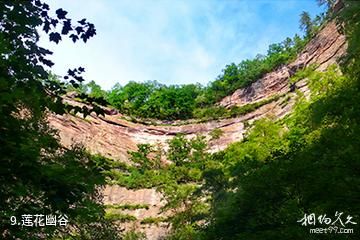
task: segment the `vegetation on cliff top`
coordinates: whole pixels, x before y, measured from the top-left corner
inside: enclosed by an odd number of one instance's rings
[[[101,109],[75,109],[60,102],[66,85],[50,78],[44,67],[53,65],[46,57],[51,52],[38,46],[38,36],[37,27],[41,27],[53,42],[59,43],[64,36],[68,36],[75,42],[81,39],[85,42],[95,34],[94,26],[83,18],[75,27],[63,9],[56,10],[56,17],[49,17],[49,6],[38,0],[24,2],[12,1],[0,1],[0,38],[0,162],[0,236],[5,239],[137,239],[144,237],[132,231],[121,237],[120,230],[114,226],[112,220],[134,221],[135,217],[117,211],[133,207],[125,205],[105,214],[105,207],[100,202],[100,189],[107,181],[131,188],[157,187],[164,195],[166,202],[164,211],[169,210],[173,213],[166,220],[172,224],[172,231],[168,238],[173,240],[188,239],[318,239],[323,236],[309,233],[309,229],[298,222],[306,214],[325,215],[334,221],[337,213],[343,213],[343,222],[335,222],[334,226],[340,228],[344,224],[353,230],[354,234],[336,234],[333,238],[357,239],[359,229],[360,143],[360,43],[360,3],[344,0],[344,5],[337,18],[348,38],[348,52],[341,65],[342,76],[337,67],[331,67],[325,72],[305,71],[302,76],[308,78],[311,95],[309,100],[299,93],[294,112],[284,119],[275,122],[267,119],[260,120],[253,125],[243,141],[233,144],[223,151],[212,154],[208,153],[206,140],[201,135],[189,140],[180,135],[169,141],[169,150],[165,153],[158,146],[139,145],[139,151],[129,152],[134,166],[128,166],[101,157],[91,156],[82,147],[62,148],[55,131],[50,128],[46,121],[47,112],[63,114],[67,111],[81,111],[85,115],[94,110],[100,113]],[[12,223],[12,215],[19,219],[24,214],[66,214],[70,221],[68,226],[38,227],[24,228]],[[173,94],[181,91],[175,87],[156,87],[150,94],[158,92],[153,98],[155,112],[157,101],[163,97],[171,104]],[[235,78],[244,70],[238,66],[231,65],[218,82],[242,84]],[[83,81],[79,74],[85,70],[81,67],[67,71],[70,83],[75,89],[80,87],[76,80]],[[274,58],[270,63],[284,60],[282,50],[253,63],[257,73],[270,56]],[[187,85],[192,90],[179,95],[182,99],[199,90],[201,94],[211,91],[211,85],[205,92],[195,85]],[[205,98],[204,107],[229,89],[225,87]],[[93,102],[99,100],[101,88],[84,97]],[[165,118],[178,117],[166,109],[158,108],[158,113]],[[140,88],[139,98],[134,97],[135,106],[147,94],[148,88]],[[143,224],[158,223],[166,219],[143,219]],[[173,164],[163,164],[162,159],[164,154]],[[212,137],[216,138],[222,133],[214,132]],[[56,30],[55,25],[61,26],[61,31]]]
[[[139,118],[147,118],[165,120],[173,120],[182,119],[199,118],[208,120],[229,115],[234,116],[234,113],[229,113],[224,109],[216,107],[214,109],[214,104],[226,96],[230,95],[237,89],[246,87],[263,76],[265,74],[294,60],[303,49],[306,44],[318,31],[326,19],[327,14],[321,14],[312,20],[305,11],[300,18],[300,27],[306,34],[302,37],[296,34],[293,38],[286,38],[283,42],[270,45],[266,55],[258,55],[253,59],[248,59],[243,61],[238,64],[233,63],[226,65],[219,76],[207,86],[203,86],[199,84],[173,85],[168,86],[154,81],[149,81],[141,83],[132,81],[124,86],[117,84],[108,92],[103,90],[93,81],[78,88],[78,92],[83,93],[87,93],[91,96],[106,99],[110,105],[118,109],[121,113]],[[69,91],[74,90],[70,86]]]
[[[223,151],[212,154],[206,153],[207,145],[205,139],[200,136],[193,139],[187,139],[182,136],[178,136],[169,141],[169,148],[165,156],[174,163],[169,165],[159,162],[161,150],[145,151],[151,149],[151,145],[139,145],[139,152],[131,152],[132,159],[137,166],[128,171],[114,169],[104,172],[112,182],[128,188],[157,188],[164,196],[167,202],[163,210],[172,210],[166,221],[172,224],[172,232],[167,239],[284,239],[318,239],[317,235],[309,234],[309,228],[298,223],[306,214],[325,215],[333,219],[337,211],[343,213],[345,223],[347,215],[354,219],[345,226],[356,231],[360,230],[355,223],[359,217],[359,207],[357,201],[359,194],[359,186],[360,152],[358,147],[360,140],[359,109],[353,107],[360,103],[359,86],[359,79],[347,74],[341,75],[337,66],[332,66],[325,72],[308,71],[306,76],[309,80],[311,95],[309,100],[299,92],[297,98],[297,103],[293,113],[284,119],[275,122],[269,119],[263,119],[255,122],[243,141],[234,143]],[[356,239],[355,235],[347,235],[347,239]],[[335,226],[339,228],[344,227],[338,222]]]
[[[311,94],[309,99],[299,92],[293,113],[284,119],[275,122],[271,120],[263,119],[255,122],[243,141],[231,145],[223,151],[213,154],[206,153],[206,143],[202,137],[197,137],[198,144],[192,144],[193,140],[179,136],[170,140],[167,158],[173,160],[174,164],[168,165],[148,164],[153,161],[157,162],[156,154],[132,153],[131,156],[141,156],[142,161],[134,160],[138,164],[134,172],[128,172],[125,177],[132,180],[122,183],[122,175],[118,180],[121,185],[129,187],[157,187],[164,195],[168,203],[164,209],[172,209],[173,215],[167,219],[173,226],[169,239],[299,239],[319,239],[319,235],[309,233],[309,225],[302,225],[309,215],[330,217],[333,227],[353,229],[354,234],[334,234],[332,239],[357,239],[359,212],[358,200],[360,191],[359,187],[360,153],[360,117],[360,80],[358,70],[360,60],[359,47],[358,36],[352,34],[359,34],[359,15],[354,14],[354,10],[359,10],[360,3],[347,1],[337,20],[343,24],[349,40],[349,54],[343,60],[341,70],[335,66],[331,66],[324,72],[316,72],[312,69],[307,69],[293,79],[307,78]],[[317,227],[327,227],[326,223],[316,220]],[[342,222],[336,220],[340,213],[342,218]],[[109,177],[115,180],[114,176],[110,173]],[[128,182],[139,184],[127,185]]]

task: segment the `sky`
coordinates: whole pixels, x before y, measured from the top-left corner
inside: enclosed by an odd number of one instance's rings
[[[69,12],[67,16],[75,21],[84,18],[95,24],[97,35],[89,40],[86,44],[82,42],[73,43],[67,38],[58,44],[49,41],[46,35],[41,36],[40,45],[52,50],[54,54],[50,58],[55,64],[51,71],[59,75],[64,75],[68,69],[83,66],[86,70],[84,76],[88,81],[93,80],[108,91],[116,83],[123,85],[132,80],[139,82],[154,80],[166,84],[179,84],[200,83],[205,85],[216,78],[224,67],[232,62],[237,63],[245,59],[253,58],[258,54],[265,54],[268,47],[271,43],[277,43],[300,32],[299,27],[299,16],[302,11],[308,11],[312,17],[322,11],[315,0],[128,0],[54,0],[49,3],[53,13],[60,7]]]

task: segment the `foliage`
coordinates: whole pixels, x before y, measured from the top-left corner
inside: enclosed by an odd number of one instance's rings
[[[140,223],[143,224],[155,224],[157,225],[162,222],[166,221],[166,219],[162,217],[146,217],[148,218],[144,218],[143,221],[142,219]]]
[[[359,209],[354,203],[357,195],[359,179],[355,173],[359,168],[360,152],[356,146],[360,143],[358,132],[360,131],[358,119],[359,110],[351,107],[360,100],[355,81],[339,74],[336,68],[332,67],[325,73],[313,73],[308,76],[312,95],[308,102],[304,97],[298,102],[294,113],[283,122],[276,123],[266,120],[258,121],[243,142],[234,144],[225,150],[223,163],[226,167],[221,170],[227,183],[225,188],[221,190],[216,187],[212,187],[214,180],[205,175],[212,191],[214,201],[212,205],[213,216],[210,220],[211,224],[205,231],[206,239],[279,239],[318,239],[318,236],[309,235],[308,231],[296,222],[306,213],[311,213],[332,215],[341,210],[357,218]]]
[[[130,82],[123,87],[117,84],[113,88],[108,95],[108,101],[115,107],[124,113],[127,114],[139,117],[148,118],[154,118],[171,120],[176,119],[183,119],[191,117],[192,112],[195,107],[195,99],[200,90],[199,86],[191,84],[187,85],[175,86],[176,85],[167,86],[157,83],[156,81],[152,82],[148,82],[142,83]]]
[[[190,139],[178,135],[170,141],[166,157],[174,163],[155,169],[148,167],[143,171],[136,169],[130,170],[119,178],[137,179],[130,183],[150,184],[162,192],[167,203],[163,211],[170,210],[173,214],[167,219],[172,225],[172,231],[168,239],[318,239],[319,235],[311,235],[307,228],[298,223],[305,213],[325,214],[333,216],[336,211],[341,211],[358,219],[360,210],[357,203],[360,183],[358,175],[359,169],[360,152],[358,147],[360,143],[359,105],[360,103],[358,66],[360,54],[356,55],[350,52],[342,65],[344,75],[334,66],[329,67],[326,72],[316,72],[313,67],[300,71],[292,78],[291,84],[306,78],[311,92],[309,98],[299,93],[293,113],[281,120],[263,119],[256,122],[245,136],[244,140],[233,144],[223,151],[212,154],[206,154],[206,144],[201,137]],[[348,35],[350,50],[356,52],[359,44],[355,42],[358,24],[357,16],[354,12],[358,6],[352,2],[345,2],[345,9],[339,13],[345,23],[345,31]],[[230,65],[226,72],[223,83],[216,82],[216,93],[226,90],[227,82],[237,82],[237,65]],[[259,104],[254,106],[250,105],[243,109],[212,109],[221,112],[221,116],[228,114],[242,114],[247,111],[253,111]],[[280,51],[277,46],[272,46],[269,56]],[[147,153],[139,155],[147,161],[151,161]],[[207,97],[196,101],[206,106]],[[344,236],[348,239],[356,239],[355,234]],[[352,225],[354,231],[358,231],[358,225]],[[258,69],[245,74],[256,73]],[[282,96],[275,96],[276,101]],[[154,178],[155,174],[162,177]],[[215,137],[219,134],[213,133]]]
[[[233,106],[228,109],[224,107],[220,106],[216,106],[205,108],[202,109],[194,114],[194,116],[203,120],[214,120],[226,118],[238,117],[254,111],[265,105],[278,100],[284,95],[274,95],[270,97],[257,102],[247,104],[240,106]]]
[[[90,97],[99,98],[105,98],[106,96],[106,92],[103,90],[101,88],[98,84],[95,83],[95,81],[90,81],[87,85],[86,83],[87,92]]]
[[[336,2],[336,0],[317,0],[318,3],[321,7],[321,5],[325,5],[329,8],[335,4]]]
[[[46,122],[47,111],[61,113],[72,110],[89,114],[91,109],[77,109],[63,104],[60,100],[66,85],[44,70],[44,66],[53,66],[46,56],[51,53],[37,45],[38,35],[37,29],[42,28],[52,41],[57,43],[66,35],[75,42],[81,39],[85,42],[95,34],[94,26],[83,19],[74,26],[63,9],[58,9],[55,17],[48,17],[49,8],[46,4],[36,0],[24,2],[0,1],[1,16],[0,21],[0,162],[0,235],[6,239],[119,239],[119,230],[113,227],[113,221],[127,222],[137,220],[134,216],[121,213],[117,209],[134,209],[146,206],[134,205],[114,205],[106,210],[100,203],[100,186],[104,185],[106,180],[130,188],[156,188],[162,192],[166,201],[164,211],[171,210],[172,215],[167,219],[172,225],[171,239],[319,239],[317,235],[309,235],[308,230],[297,222],[305,213],[332,214],[339,210],[358,219],[359,214],[360,127],[359,119],[360,91],[359,78],[360,54],[359,39],[360,33],[359,2],[344,0],[344,7],[337,18],[343,27],[349,43],[348,53],[343,62],[342,68],[344,75],[335,67],[331,67],[322,74],[309,68],[293,76],[292,83],[307,77],[311,94],[309,99],[299,94],[294,111],[291,115],[276,122],[270,119],[259,120],[252,127],[242,142],[234,143],[225,150],[212,154],[207,153],[207,144],[203,136],[188,139],[180,134],[168,142],[169,148],[165,156],[172,164],[161,162],[163,150],[147,144],[138,145],[138,151],[129,152],[134,165],[130,166],[98,156],[91,156],[77,145],[67,149],[60,146],[56,133]],[[246,113],[280,97],[229,109],[210,106],[215,102],[240,87],[245,87],[269,71],[293,59],[308,40],[297,37],[270,46],[267,55],[227,66],[219,77],[206,88],[197,85],[165,86],[155,82],[139,83],[132,82],[123,87],[118,85],[107,95],[94,83],[90,83],[82,93],[91,101],[104,96],[122,111],[130,115],[166,119],[189,118],[204,110],[209,112],[199,116],[206,117],[214,112],[214,117],[237,116]],[[25,228],[10,225],[10,216],[19,216],[26,214],[66,214],[72,222],[69,227]],[[77,89],[84,68],[68,70],[71,85]],[[142,239],[142,235],[131,231],[124,235],[124,239]],[[165,219],[144,219],[142,223],[155,223]],[[308,31],[312,27],[304,17],[304,29]],[[355,235],[346,235],[346,239],[357,239]],[[214,140],[222,133],[212,132]],[[314,20],[310,24],[320,24],[321,20]],[[353,226],[355,233],[359,230],[358,224]],[[56,25],[60,26],[61,32],[56,31]]]
[[[313,64],[303,69],[298,71],[290,78],[289,82],[290,84],[294,84],[299,81],[305,79],[313,74],[317,66]]]
[[[331,66],[325,73],[304,70],[298,77],[307,78],[311,94],[309,99],[300,94],[293,113],[284,119],[275,122],[270,119],[262,119],[255,123],[242,142],[234,143],[225,150],[214,154],[205,154],[206,145],[201,138],[188,140],[183,136],[178,136],[170,141],[167,155],[174,163],[169,166],[160,168],[159,173],[168,177],[156,187],[162,192],[167,203],[163,211],[170,210],[173,214],[166,219],[171,223],[173,229],[167,239],[280,239],[318,239],[318,236],[311,235],[306,227],[297,222],[307,213],[334,215],[336,211],[341,211],[358,219],[359,208],[356,202],[360,184],[358,176],[360,155],[358,147],[360,140],[359,109],[354,107],[360,103],[360,98],[357,80],[347,75],[343,76],[335,66]],[[198,171],[198,177],[189,179],[190,171]],[[145,175],[150,169],[140,175],[152,181],[151,174]],[[357,239],[352,235],[347,235],[348,239]],[[352,225],[355,231],[359,230],[356,225]]]
[[[127,222],[134,221],[138,219],[134,216],[127,214],[125,214],[117,212],[110,211],[108,210],[105,215],[105,218],[109,220],[116,221],[118,221],[122,223]]]
[[[346,57],[343,59],[343,63],[342,67],[344,71],[351,75],[351,77],[359,79],[360,73],[360,43],[359,45],[360,37],[360,25],[359,27],[360,18],[359,14],[360,8],[360,4],[358,1],[344,0],[343,3],[343,7],[338,16],[339,25],[343,27],[343,31],[345,32],[348,42],[348,49]]]
[[[149,209],[149,205],[147,204],[112,204],[110,205],[105,205],[106,208],[110,209],[114,209],[129,210],[144,209],[148,210]]]
[[[113,168],[114,164],[110,159],[109,161],[103,169],[105,169],[102,173],[108,177],[109,184],[117,184],[131,189],[161,187],[167,184],[174,184],[184,182],[198,182],[201,178],[201,173],[200,169],[204,168],[204,163],[209,154],[205,152],[208,144],[205,142],[205,138],[201,136],[197,136],[191,139],[186,139],[183,135],[179,135],[169,140],[169,148],[166,154],[166,158],[173,161],[174,164],[166,164],[157,160],[156,161],[159,165],[150,163],[159,158],[155,155],[148,154],[148,150],[154,148],[154,146],[147,144],[138,144],[138,151],[129,152],[132,160],[135,156],[141,162],[146,164],[138,164],[134,166],[128,166],[120,168]],[[159,149],[158,152],[163,152],[163,149]]]
[[[293,39],[289,38],[280,43],[270,45],[266,56],[259,55],[252,60],[245,60],[237,65],[233,63],[226,66],[221,75],[205,89],[204,95],[206,100],[206,105],[211,104],[232,93],[237,89],[246,87],[263,76],[264,74],[269,72],[282,65],[292,61],[303,48],[308,40],[295,35]]]
[[[325,73],[316,72],[312,69],[301,73],[298,77],[307,78],[311,94],[309,99],[300,94],[293,113],[284,119],[275,122],[269,119],[262,119],[255,123],[242,142],[234,143],[225,150],[214,154],[207,154],[205,158],[199,158],[203,154],[198,154],[193,161],[195,144],[180,135],[169,142],[170,146],[168,153],[175,163],[161,169],[168,174],[168,178],[158,186],[167,203],[163,210],[170,210],[174,213],[167,219],[172,225],[172,231],[167,239],[280,239],[318,239],[318,236],[311,235],[306,227],[297,222],[307,213],[334,215],[336,211],[342,211],[358,219],[359,208],[356,201],[359,190],[359,180],[358,176],[360,153],[358,147],[360,140],[359,109],[352,107],[360,103],[359,89],[356,80],[348,75],[341,75],[338,68],[331,66]],[[200,172],[199,178],[188,178],[190,171],[195,169]],[[200,153],[207,149],[201,143]],[[357,239],[352,235],[347,235],[348,239]],[[355,231],[359,230],[356,225],[352,225]]]
[[[310,35],[302,39],[299,35],[295,35],[294,38],[286,38],[283,42],[270,45],[266,55],[258,55],[252,60],[248,59],[241,62],[237,65],[233,63],[226,65],[222,72],[215,81],[211,82],[207,87],[192,84],[186,85],[174,85],[166,86],[154,81],[149,81],[144,83],[130,82],[124,86],[116,84],[107,95],[107,99],[111,105],[115,107],[124,113],[133,116],[143,118],[153,118],[165,120],[185,119],[194,118],[216,118],[225,114],[227,110],[214,106],[214,103],[231,94],[237,89],[246,87],[263,76],[265,74],[295,59],[297,55],[304,47],[309,40]],[[307,30],[314,34],[316,33],[319,27],[324,21],[323,17],[318,16],[313,22],[309,16]]]
[[[136,164],[137,164],[139,170],[143,172],[143,171],[151,169],[158,169],[160,168],[161,160],[161,156],[162,150],[160,149],[156,149],[152,146],[149,144],[138,144],[137,147],[138,147],[138,151],[132,151],[128,152],[130,155],[130,160]],[[153,155],[152,157],[149,155]]]
[[[212,140],[216,140],[220,138],[224,133],[223,130],[222,130],[218,128],[213,130],[212,130],[209,135],[210,135],[211,139]]]
[[[100,194],[101,186],[105,184],[105,180],[92,157],[79,146],[64,148],[60,145],[57,134],[48,124],[46,119],[49,112],[61,114],[73,110],[75,106],[68,106],[62,102],[62,95],[65,91],[65,84],[46,71],[47,67],[51,68],[54,64],[47,58],[52,52],[38,45],[39,31],[43,31],[44,36],[48,36],[51,41],[57,44],[66,36],[76,43],[79,39],[85,42],[96,34],[94,25],[83,19],[72,23],[65,10],[61,9],[55,11],[56,16],[50,16],[50,10],[47,4],[38,0],[28,1],[0,1],[0,146],[0,236],[5,239],[45,239],[70,237],[74,239],[119,239],[118,229],[112,227],[111,222],[104,219],[104,211]],[[67,227],[36,227],[28,228],[10,224],[10,217],[14,216],[20,219],[23,214],[50,214],[55,215],[66,214],[70,221]],[[84,69],[80,67],[73,69],[69,69],[65,78],[75,87],[84,79],[80,76]],[[84,108],[79,110],[85,115],[93,111],[102,113],[100,108],[95,105],[93,109]]]
[[[151,92],[159,87],[157,82],[152,82],[138,83],[131,81],[126,86],[122,87],[121,85],[117,84],[113,87],[108,96],[108,100],[111,104],[113,106],[117,108],[126,114],[133,115],[137,116],[137,111],[140,111],[140,109],[145,103],[149,99]]]
[[[82,93],[88,93],[90,97],[90,102],[94,101],[101,102],[106,105],[108,103],[122,112],[130,116],[136,121],[135,118],[168,120],[187,119],[193,118],[212,119],[222,117],[227,114],[225,109],[213,105],[226,96],[230,95],[237,89],[246,87],[263,76],[263,75],[280,67],[294,60],[304,47],[311,37],[315,35],[328,17],[328,13],[321,14],[317,16],[312,20],[307,12],[303,12],[300,21],[300,28],[304,30],[306,34],[303,38],[296,34],[293,38],[286,38],[283,42],[270,45],[266,55],[258,55],[253,59],[247,59],[242,61],[238,64],[233,63],[226,65],[221,74],[212,82],[205,87],[199,84],[173,85],[167,86],[156,81],[149,81],[141,83],[131,81],[124,86],[116,83],[110,91],[106,92],[103,90],[93,81],[87,84],[81,84],[76,91],[83,97]],[[68,91],[74,90],[72,86],[67,86]],[[231,116],[236,115],[234,112]]]
[[[169,160],[171,160],[176,166],[180,166],[186,164],[186,162],[190,162],[189,156],[191,151],[191,143],[183,136],[185,135],[179,135],[178,137],[174,138],[170,141],[169,142],[169,149],[168,154]]]
[[[132,229],[133,230],[126,231],[123,237],[123,240],[147,240],[147,239],[144,233],[138,232],[136,230]]]
[[[300,16],[300,29],[303,30],[306,34],[306,36],[311,37],[312,33],[313,25],[313,23],[310,16],[308,12],[303,11]]]
[[[205,168],[205,164],[210,154],[206,153],[207,145],[205,138],[201,136],[197,136],[191,139],[188,139],[181,135],[177,135],[168,142],[169,146],[166,156],[168,160],[172,160],[173,164],[161,164],[160,168],[143,168],[141,164],[133,167],[128,167],[128,171],[110,170],[107,173],[112,182],[128,188],[151,188],[155,187],[163,194],[166,204],[162,210],[165,211],[169,210],[175,214],[168,218],[148,218],[141,221],[142,224],[157,224],[164,221],[170,222],[174,228],[174,236],[183,231],[183,227],[188,228],[188,223],[195,227],[201,225],[199,221],[208,213],[209,205],[198,199],[198,193],[200,185],[203,180],[202,173]],[[139,144],[138,147],[138,152],[131,152],[131,156],[141,156],[142,162],[150,162],[152,161],[147,153],[152,146]]]

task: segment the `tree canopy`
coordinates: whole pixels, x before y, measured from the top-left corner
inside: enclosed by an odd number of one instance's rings
[[[296,91],[296,101],[293,111],[283,119],[260,119],[253,124],[242,141],[234,143],[224,150],[212,154],[206,153],[207,143],[200,135],[195,139],[189,139],[183,136],[177,136],[170,140],[167,156],[173,163],[156,169],[151,168],[139,173],[138,169],[131,169],[125,174],[110,174],[111,178],[120,185],[134,188],[141,187],[158,187],[168,201],[167,208],[172,210],[172,214],[165,220],[172,224],[172,230],[167,239],[175,240],[186,239],[213,240],[224,239],[327,239],[357,239],[359,228],[359,201],[360,137],[359,109],[360,99],[360,82],[358,66],[360,54],[353,54],[358,52],[359,20],[357,14],[360,4],[353,1],[344,1],[344,7],[336,17],[347,36],[349,43],[348,53],[343,60],[340,66],[333,65],[323,72],[318,72],[311,68],[305,69],[293,77],[292,82],[307,78],[310,95],[306,96],[300,91]],[[315,227],[324,228],[333,227],[332,232],[323,235],[310,233],[309,229]],[[310,216],[315,221],[316,225],[301,224]],[[353,233],[343,234],[334,233],[345,228],[352,229]],[[228,70],[233,70],[235,65],[231,65]]]
[[[63,8],[55,11],[56,16],[50,16],[50,7],[40,0],[24,1],[0,1],[0,8],[0,236],[5,239],[121,239],[121,230],[114,226],[112,220],[134,220],[133,215],[105,213],[105,208],[101,203],[101,187],[109,183],[131,188],[157,188],[164,196],[166,203],[162,210],[172,212],[165,218],[142,220],[143,224],[166,221],[172,226],[168,239],[176,240],[187,239],[209,240],[214,239],[326,239],[328,235],[309,234],[309,230],[298,221],[307,214],[332,217],[340,212],[353,217],[346,222],[355,233],[331,235],[335,239],[358,239],[359,223],[360,117],[360,2],[344,0],[342,9],[334,16],[347,37],[349,49],[340,66],[332,66],[322,73],[309,68],[298,73],[290,82],[307,79],[310,95],[306,96],[296,90],[296,100],[293,112],[281,120],[263,119],[254,122],[242,141],[234,143],[224,150],[213,153],[209,153],[209,145],[204,136],[187,137],[178,135],[168,141],[168,149],[141,143],[136,151],[129,151],[131,166],[90,154],[81,146],[61,147],[57,133],[47,122],[47,115],[81,110],[85,117],[91,110],[101,114],[101,108],[95,104],[103,98],[128,115],[165,119],[179,119],[193,116],[238,114],[254,110],[260,103],[242,108],[224,109],[212,105],[217,101],[237,88],[247,86],[267,72],[293,59],[308,39],[296,36],[281,43],[270,45],[266,56],[227,65],[217,79],[206,87],[196,85],[166,86],[154,81],[142,83],[131,82],[124,86],[117,85],[107,94],[94,81],[84,85],[81,73],[86,70],[81,67],[69,69],[65,77],[66,83],[46,71],[54,64],[47,58],[52,52],[39,46],[39,31],[44,31],[52,42],[59,44],[64,37],[68,37],[75,43],[81,40],[85,42],[95,35],[95,26],[83,19],[74,23]],[[12,216],[20,219],[23,214],[68,215],[70,225],[26,228],[11,223]],[[77,90],[81,97],[94,104],[92,109],[79,109],[61,102],[66,89]],[[210,141],[216,141],[222,134],[221,130],[213,130]],[[125,239],[144,238],[141,234],[130,232]],[[121,206],[122,209],[139,209],[147,206]],[[304,16],[304,30],[310,23],[308,17]],[[172,164],[163,163],[164,154]],[[343,225],[338,222],[332,225],[340,229]],[[334,1],[319,1],[328,4]]]
[[[98,165],[86,151],[80,146],[65,148],[60,145],[56,131],[51,128],[47,122],[47,116],[51,113],[63,114],[75,108],[62,102],[62,96],[65,92],[65,83],[54,78],[46,71],[54,65],[47,57],[53,53],[38,45],[39,37],[39,31],[43,31],[49,38],[51,42],[58,44],[65,37],[69,37],[74,43],[80,41],[86,42],[96,34],[95,26],[86,20],[72,21],[65,10],[61,9],[56,10],[55,16],[50,16],[50,6],[41,0],[32,0],[28,1],[0,1],[0,152],[0,236],[5,239],[53,239],[59,237],[68,237],[86,239],[116,239],[119,234],[117,230],[112,228],[111,223],[104,220],[104,212],[99,191],[105,180]],[[69,222],[68,226],[25,227],[12,224],[10,219],[15,216],[20,224],[22,216],[27,214],[33,215],[67,215]],[[85,68],[79,67],[68,70],[64,78],[76,88],[84,79],[80,76]],[[93,111],[101,112],[99,107],[95,106],[92,110],[85,108],[81,110],[85,115]]]

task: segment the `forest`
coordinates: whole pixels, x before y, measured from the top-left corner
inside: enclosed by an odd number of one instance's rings
[[[167,86],[156,81],[140,82],[131,81],[124,86],[117,84],[109,91],[105,91],[93,81],[87,84],[83,84],[79,88],[75,89],[70,85],[68,91],[76,90],[80,95],[86,93],[93,97],[102,98],[108,102],[108,104],[116,108],[121,112],[137,118],[169,120],[186,119],[194,118],[207,120],[221,117],[227,113],[226,109],[220,107],[214,108],[214,104],[226,96],[231,94],[237,89],[246,87],[267,73],[292,61],[312,37],[324,22],[326,17],[325,14],[319,15],[313,20],[305,21],[308,16],[304,11],[302,27],[306,33],[303,38],[296,34],[293,38],[286,38],[283,42],[270,45],[266,55],[262,55],[258,54],[255,59],[251,59],[245,60],[238,64],[233,63],[226,65],[219,76],[207,86],[203,86],[199,84],[173,85]]]
[[[341,0],[341,10],[334,12],[333,5],[339,1],[319,0],[319,4],[328,7],[325,12],[312,20],[305,11],[300,18],[300,28],[305,32],[303,37],[297,35],[282,42],[270,45],[266,55],[226,65],[217,78],[206,86],[198,84],[178,85],[164,85],[156,81],[130,82],[123,86],[117,84],[109,91],[105,91],[95,82],[84,83],[82,67],[69,69],[63,79],[49,71],[54,64],[49,58],[52,52],[38,45],[40,30],[56,44],[68,37],[74,44],[90,41],[97,33],[94,24],[85,19],[73,20],[67,17],[67,11],[59,8],[53,17],[48,4],[41,0],[11,1],[0,1],[0,197],[0,239],[124,239],[128,240],[145,239],[145,235],[135,229],[124,231],[123,224],[137,220],[135,216],[117,211],[149,208],[146,204],[106,205],[102,203],[102,190],[107,185],[116,185],[132,189],[145,189],[154,188],[163,195],[166,203],[162,210],[172,214],[142,220],[141,224],[157,224],[165,222],[172,226],[166,240],[299,239],[359,239],[360,187],[360,7],[359,1]],[[168,141],[168,149],[149,144],[138,144],[137,150],[128,152],[131,165],[99,155],[91,154],[83,145],[75,144],[70,148],[62,146],[57,131],[50,126],[47,119],[48,114],[81,114],[83,118],[92,114],[105,115],[104,107],[114,107],[122,114],[138,119],[178,120],[197,119],[204,121],[243,115],[280,98],[276,96],[268,100],[230,108],[221,107],[215,103],[240,88],[246,87],[271,71],[293,61],[320,29],[329,21],[335,21],[347,39],[347,52],[338,65],[333,65],[321,72],[310,67],[300,70],[290,79],[291,84],[306,78],[310,92],[309,97],[295,90],[296,100],[292,112],[281,119],[263,118],[249,125],[244,139],[231,144],[222,151],[209,152],[209,138],[199,135],[189,139],[180,133]],[[352,234],[311,234],[301,222],[301,218],[308,222],[307,214],[332,218],[341,212],[343,221],[332,224],[335,230],[345,226],[354,230]],[[65,215],[71,220],[67,226],[24,227],[13,224],[12,217],[35,213]],[[63,102],[63,96],[76,92],[77,101],[88,104],[82,108]],[[222,130],[213,130],[210,135],[212,140],[220,138]],[[165,156],[172,164],[165,164],[160,160]]]

